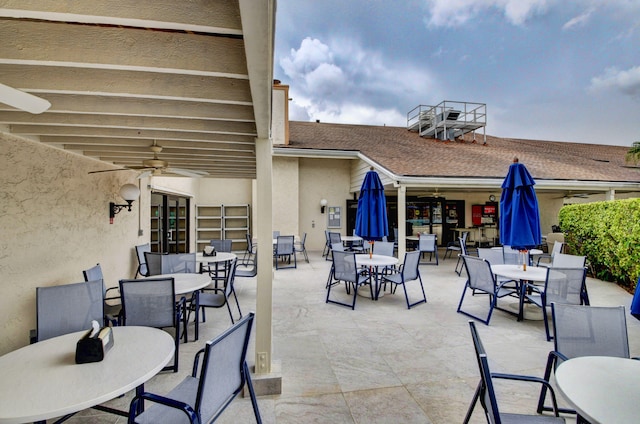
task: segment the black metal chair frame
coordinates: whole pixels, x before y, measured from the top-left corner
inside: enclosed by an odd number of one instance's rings
[[[547,312],[547,307],[551,307],[551,301],[548,301],[548,294],[552,287],[553,277],[565,273],[577,273],[582,269],[581,286],[576,296],[579,303],[570,303],[573,304],[582,304],[589,305],[589,300],[586,294],[586,268],[547,268],[547,275],[544,286],[538,286],[534,284],[525,284],[523,289],[525,293],[530,292],[522,297],[522,302],[527,301],[534,304],[542,309],[543,318],[546,336],[546,340],[549,341],[553,339],[550,333]],[[553,286],[554,289],[560,289],[565,295],[568,287],[559,287]]]
[[[276,245],[274,254],[274,258],[276,270],[280,269],[293,268],[297,268],[297,261],[294,236],[287,236],[279,235],[276,239]],[[286,259],[289,266],[281,266],[278,264]],[[291,265],[291,257],[293,257],[293,265]],[[286,250],[282,250],[286,248]]]
[[[148,277],[149,273],[146,265],[146,261],[145,252],[151,252],[151,248],[150,243],[145,243],[147,244],[139,245],[135,246],[136,254],[138,262],[138,266],[134,278],[137,278],[139,275],[144,277]]]
[[[143,407],[145,400],[154,403],[149,410],[155,407],[164,408],[158,412],[159,417],[170,412],[163,407],[175,409],[185,414],[190,423],[214,422],[220,416],[243,389],[246,385],[250,396],[255,418],[258,424],[262,423],[257,400],[246,358],[255,313],[251,312],[217,337],[207,343],[204,348],[196,353],[191,376],[183,381],[192,384],[197,383],[197,389],[193,393],[195,398],[192,404],[185,401],[151,393],[145,392],[134,397],[130,404],[128,423],[135,423],[136,416],[145,409]],[[244,331],[242,348],[237,358],[225,358],[214,353],[218,344],[222,346],[233,339],[239,331]],[[229,384],[229,393],[225,392],[219,397],[214,400],[220,403],[216,410],[212,411],[211,416],[202,417],[202,406],[211,400],[209,386],[218,384]],[[233,367],[223,366],[215,367],[218,359],[235,362]],[[203,363],[199,374],[198,372],[200,355],[203,355]],[[214,378],[219,375],[220,381]],[[240,369],[232,369],[237,365]],[[234,381],[238,381],[237,387]],[[226,368],[218,370],[222,367]]]
[[[367,283],[370,287],[370,291],[371,299],[375,299],[373,290],[373,286],[370,281],[371,276],[367,274],[363,275],[358,267],[356,263],[355,252],[335,251],[331,251],[333,261],[326,287],[327,288],[326,303],[332,303],[348,307],[354,310],[356,302],[358,288]],[[351,303],[347,303],[336,300],[330,298],[331,290],[333,287],[338,285],[345,282],[345,289],[348,296],[353,289],[353,298]]]
[[[397,272],[389,274],[382,274],[382,283],[386,285],[387,282],[391,283],[390,291],[394,294],[399,284],[403,286],[407,308],[410,309],[414,306],[427,302],[423,284],[419,270],[421,251],[415,251],[411,252],[407,252],[405,255],[404,261]],[[423,297],[415,302],[411,303],[410,304],[406,283],[412,281],[417,281],[419,282]]]
[[[173,293],[171,297],[173,308],[173,324],[162,328],[172,327],[175,333],[174,336],[175,344],[174,361],[173,365],[164,367],[163,370],[171,370],[174,372],[178,372],[179,356],[179,342],[181,338],[180,327],[180,322],[183,321],[183,330],[185,334],[187,330],[187,323],[186,319],[180,319],[186,316],[186,299],[182,296],[177,302],[175,299],[175,284],[173,278],[160,278],[156,279],[152,278],[141,280],[132,279],[132,280],[125,279],[119,281],[122,300],[122,313],[120,325],[127,325],[127,306],[126,302],[127,296],[125,287],[129,285],[149,283],[166,284],[170,281]],[[131,325],[145,325],[147,324],[137,322]]]
[[[461,255],[467,272],[467,279],[458,305],[457,312],[465,315],[484,323],[488,326],[494,309],[498,309],[516,316],[517,312],[510,311],[506,309],[499,308],[497,305],[497,299],[508,296],[520,298],[519,294],[520,290],[520,286],[507,287],[507,284],[513,284],[513,281],[506,281],[502,283],[498,283],[495,276],[491,270],[490,264],[486,259],[465,255]],[[489,311],[486,320],[463,310],[461,310],[467,289],[472,290],[472,296],[478,292],[489,295]],[[470,267],[467,261],[481,261],[487,269],[487,272],[492,282],[492,290],[487,287],[482,287],[477,285],[477,277],[475,271],[470,271]]]
[[[418,249],[421,254],[421,258],[424,258],[426,252],[429,254],[429,262],[421,262],[421,264],[432,265],[438,265],[439,263],[438,253],[437,236],[434,234],[424,234],[419,237],[418,244]],[[431,244],[431,240],[433,240],[432,246],[425,246],[425,244]],[[435,255],[435,263],[432,261]]]
[[[488,423],[500,424],[505,418],[512,422],[531,422],[526,419],[530,416],[517,414],[501,414],[499,410],[493,384],[493,379],[500,379],[540,384],[550,392],[552,398],[554,417],[532,416],[537,418],[536,422],[565,423],[564,419],[559,417],[559,413],[555,393],[551,385],[547,380],[534,376],[507,374],[491,372],[489,368],[488,359],[487,355],[473,321],[469,321],[470,328],[481,379],[480,379],[473,398],[463,422],[465,424],[469,423],[471,417],[476,404],[479,400],[485,412],[485,416]]]
[[[119,287],[111,287],[107,288],[105,284],[101,266],[98,262],[95,266],[83,271],[84,282],[98,280],[102,281],[103,285],[104,311],[104,325],[106,326],[110,324],[113,326],[117,326],[120,320],[121,310],[121,305],[111,305],[106,302],[111,301],[115,301],[120,302]]]
[[[554,329],[554,335],[559,331],[557,316],[560,309],[576,310],[593,313],[599,310],[618,311],[619,320],[616,326],[612,325],[611,328],[607,328],[607,333],[614,333],[619,332],[620,346],[613,346],[609,343],[596,351],[586,347],[580,346],[581,354],[568,356],[561,352],[562,348],[559,344],[559,338],[554,336],[554,350],[549,352],[544,375],[544,379],[549,381],[552,374],[560,363],[566,360],[581,356],[615,356],[623,358],[629,358],[630,354],[628,340],[625,309],[623,306],[611,307],[603,307],[584,305],[577,305],[561,304],[557,305],[555,302],[551,304],[552,316],[552,322]],[[551,410],[551,407],[544,405],[546,397],[546,390],[543,386],[540,393],[537,410],[539,413]],[[561,334],[560,340],[563,340],[565,336],[574,340],[578,340],[580,336],[572,333],[567,335]],[[575,410],[568,408],[560,408],[559,411],[563,413],[576,414]],[[586,340],[591,343],[594,339],[591,335]],[[583,323],[590,326],[588,321]],[[613,350],[619,350],[614,354]],[[631,358],[636,360],[640,358]]]

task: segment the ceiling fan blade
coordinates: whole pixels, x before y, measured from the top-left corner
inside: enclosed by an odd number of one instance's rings
[[[179,168],[166,168],[165,171],[167,172],[185,176],[195,178],[199,178],[206,175],[210,175],[205,171],[192,170]]]
[[[152,169],[148,169],[142,172],[138,175],[137,179],[141,179],[149,176],[153,174],[154,170]]]
[[[0,83],[0,102],[21,110],[34,114],[39,114],[44,112],[51,107],[51,103],[44,99],[25,92]]]
[[[105,170],[91,171],[87,173],[90,174],[107,172],[122,171],[127,171],[131,169],[125,168],[120,168],[118,169],[111,169]]]

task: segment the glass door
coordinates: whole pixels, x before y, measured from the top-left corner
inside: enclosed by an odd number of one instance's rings
[[[190,227],[189,212],[189,198],[179,196],[160,193],[152,193],[151,198],[151,239],[152,251],[166,253],[187,253],[189,249],[189,232]]]

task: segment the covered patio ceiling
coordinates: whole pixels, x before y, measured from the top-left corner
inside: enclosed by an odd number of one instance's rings
[[[104,165],[96,162],[96,171],[123,167],[142,168],[144,160],[154,158],[150,146],[155,143],[163,148],[157,157],[168,163],[168,167],[207,172],[210,177],[256,178],[256,139],[269,139],[275,20],[275,0],[197,0],[186,2],[159,0],[92,2],[45,2],[37,0],[8,0],[0,10],[0,83],[48,100],[52,106],[42,114],[31,114],[6,105],[0,96],[0,125],[6,131],[103,161]]]

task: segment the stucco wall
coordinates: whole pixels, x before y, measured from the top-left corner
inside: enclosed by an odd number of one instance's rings
[[[320,213],[320,200],[324,198],[328,201],[328,206],[342,206],[342,229],[331,229],[346,234],[346,200],[352,196],[350,192],[351,160],[338,160],[301,158],[299,176],[299,202],[297,206],[299,213],[299,235],[307,233],[306,249],[311,250],[322,251],[325,243],[325,237],[324,232],[327,228],[328,218],[328,208],[324,215]],[[274,203],[274,214],[276,209]]]
[[[132,278],[138,265],[133,246],[146,242],[145,238],[138,235],[140,204],[148,210],[148,198],[135,203],[132,212],[123,211],[116,216],[113,224],[109,224],[108,205],[109,201],[124,202],[117,193],[122,184],[137,183],[135,172],[122,171],[87,175],[89,171],[105,168],[96,161],[35,142],[0,132],[0,215],[2,219],[0,244],[0,355],[27,344],[30,329],[35,328],[35,288],[83,281],[82,270],[101,263],[107,285],[115,287],[119,278]]]
[[[273,230],[277,230],[283,235],[299,235],[299,231],[298,222],[299,222],[298,197],[300,193],[298,159],[294,158],[273,157],[273,193],[272,197],[273,225]]]

